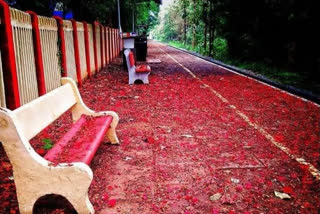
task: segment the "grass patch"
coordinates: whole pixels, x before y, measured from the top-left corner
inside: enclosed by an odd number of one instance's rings
[[[282,84],[292,86],[303,89],[311,91],[316,94],[320,94],[320,83],[316,81],[316,78],[313,79],[308,76],[310,74],[304,74],[303,72],[299,73],[295,72],[291,72],[286,68],[278,67],[274,66],[261,62],[247,62],[231,59],[227,57],[227,53],[225,51],[225,47],[221,48],[221,50],[216,48],[215,53],[216,57],[214,58],[221,61],[224,63],[238,67],[243,69],[248,70],[254,73],[262,75],[269,79]],[[190,45],[186,45],[179,41],[167,41],[169,42],[163,41],[166,43],[174,47],[180,48],[199,53],[198,49],[194,48]],[[225,46],[223,41],[219,40],[217,47]]]

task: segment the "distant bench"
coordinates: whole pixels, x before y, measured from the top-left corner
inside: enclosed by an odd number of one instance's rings
[[[137,80],[141,80],[144,84],[148,84],[149,82],[148,77],[151,72],[151,70],[150,66],[146,65],[136,65],[135,57],[133,52],[129,49],[126,49],[124,52],[125,57],[129,75],[129,84],[135,84],[133,83]]]
[[[105,135],[113,145],[119,143],[115,129],[118,123],[119,119],[118,115],[114,112],[110,111],[100,112],[95,112],[89,109],[82,101],[80,94],[74,81],[69,78],[62,78],[62,86],[52,91],[13,111],[3,108],[0,109],[0,139],[13,167],[13,172],[20,212],[21,214],[32,213],[33,207],[36,201],[41,197],[46,195],[53,194],[64,196],[74,207],[78,213],[94,213],[94,209],[88,197],[88,189],[94,176],[89,165]],[[72,116],[74,123],[72,127],[54,146],[43,158],[34,151],[29,142],[30,140],[64,113],[71,108]]]

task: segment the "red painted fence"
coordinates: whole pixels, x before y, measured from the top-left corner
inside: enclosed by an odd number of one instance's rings
[[[115,57],[119,55],[122,48],[122,42],[119,34],[119,30],[102,25],[97,22],[90,24],[73,20],[63,20],[58,17],[52,17],[54,18],[39,16],[32,11],[24,12],[9,7],[6,2],[0,0],[0,93],[0,107],[6,107],[13,110],[26,103],[60,86],[60,80],[62,76],[67,76],[73,78],[80,86],[86,78],[89,78],[111,62]]]

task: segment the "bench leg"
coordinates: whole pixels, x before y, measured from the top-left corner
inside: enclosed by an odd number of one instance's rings
[[[148,77],[150,73],[146,73],[148,74],[144,74],[142,78],[142,80],[144,84],[149,84],[149,82]]]
[[[107,137],[112,144],[119,144],[119,142],[116,132],[116,128],[119,122],[119,117],[115,112],[109,111],[105,113],[108,115],[111,115],[113,118],[112,122],[109,129],[108,130],[106,134]]]
[[[21,214],[32,214],[33,212],[33,208],[35,203],[38,198],[39,197],[33,198],[28,198],[25,200],[18,197],[19,206],[19,210]]]
[[[136,79],[137,78],[131,77],[129,75],[129,85],[135,84],[134,83]]]
[[[68,198],[69,201],[73,206],[77,212],[79,214],[93,214],[94,212],[93,206],[89,200],[88,195],[86,197],[80,198]]]
[[[15,179],[17,190],[17,194],[19,205],[20,214],[32,214],[35,202],[41,197],[50,194],[60,195],[66,198],[73,206],[79,214],[94,214],[94,209],[88,197],[88,190],[93,177],[89,167],[79,163],[75,163],[74,166],[63,168],[52,168],[48,170],[41,168],[33,168],[34,170],[32,174],[26,173],[24,177],[19,177]]]

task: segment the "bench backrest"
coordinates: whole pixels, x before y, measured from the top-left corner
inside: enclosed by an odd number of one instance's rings
[[[134,66],[135,64],[135,59],[134,55],[132,51],[130,51],[129,54],[129,61],[131,66]]]
[[[77,101],[71,84],[66,84],[34,100],[13,111],[13,112],[16,117],[19,124],[17,124],[19,129],[28,140],[29,140],[35,136],[55,120],[73,106]]]
[[[124,52],[124,53],[126,60],[126,62],[129,73],[131,69],[132,71],[132,67],[134,72],[135,69],[134,67],[135,65],[135,59],[134,54],[130,49],[126,49]]]

